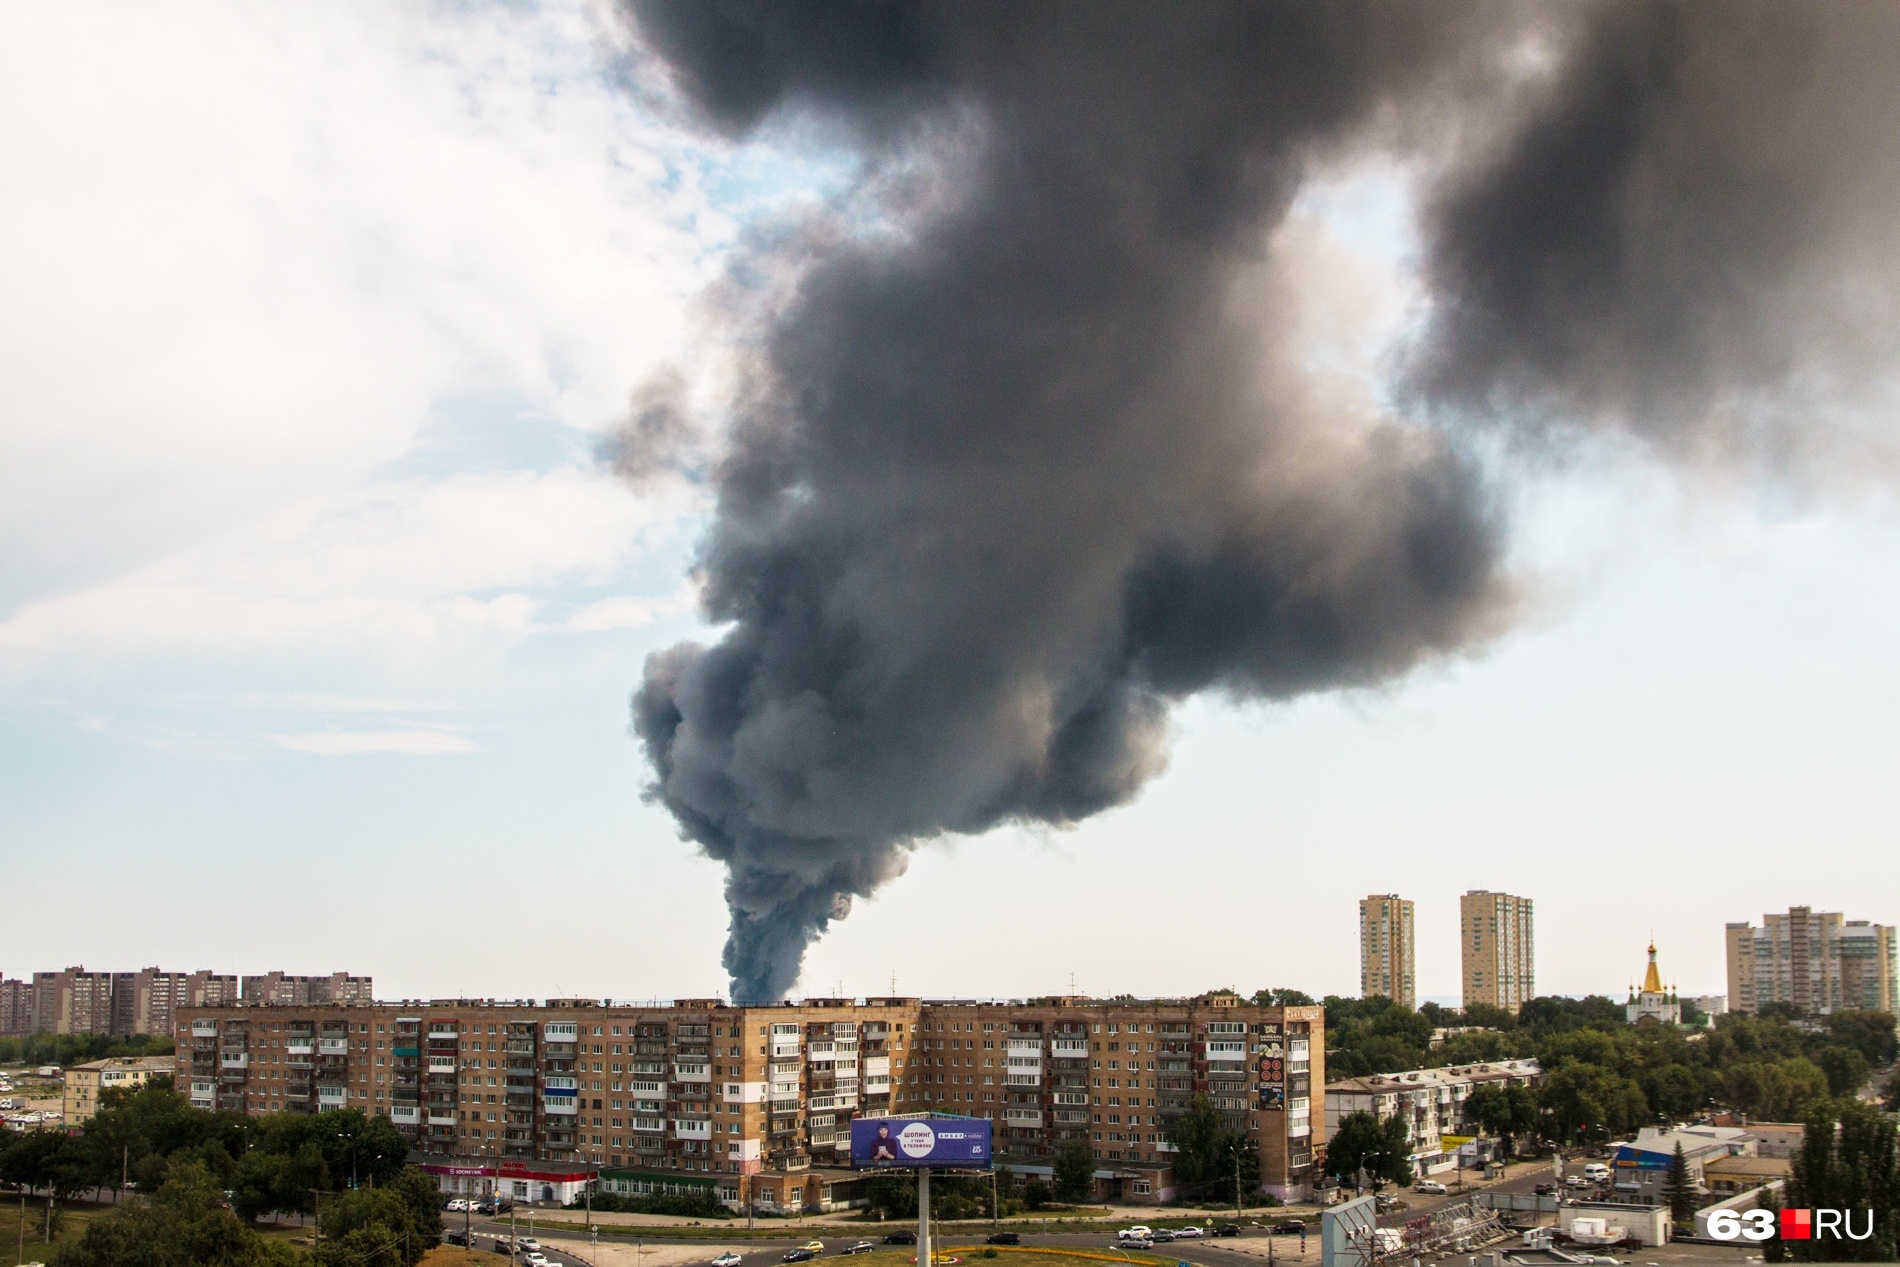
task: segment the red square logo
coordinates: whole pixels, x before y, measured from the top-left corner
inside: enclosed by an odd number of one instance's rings
[[[1812,1210],[1804,1208],[1798,1209],[1785,1208],[1780,1211],[1779,1224],[1779,1235],[1783,1240],[1812,1239]]]

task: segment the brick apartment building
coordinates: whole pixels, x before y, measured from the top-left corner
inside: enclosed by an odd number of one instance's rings
[[[240,977],[211,971],[179,972],[152,967],[131,972],[100,972],[79,967],[35,973],[31,981],[0,981],[0,1034],[102,1034],[120,1037],[143,1034],[166,1035],[174,1032],[174,1016],[179,1009],[235,1003],[240,999]],[[242,980],[247,991],[255,981],[259,999],[302,1002],[366,1002],[371,996],[371,978],[336,973],[323,977],[291,977],[275,972]]]
[[[258,976],[245,976],[242,980],[241,999],[246,1002],[291,1006],[334,1003],[355,1004],[372,1002],[374,981],[368,976],[353,976],[342,971],[322,976],[300,976],[272,971]]]
[[[35,1015],[34,999],[35,989],[31,981],[0,977],[0,1036],[24,1035],[32,1032]]]
[[[1324,1121],[1323,1012],[1316,1007],[1263,1008],[1220,993],[1192,999],[1133,1001],[1059,997],[1019,1002],[926,1002],[911,998],[819,999],[756,1008],[695,999],[648,1007],[564,999],[538,1004],[472,1000],[284,1006],[252,1003],[181,1010],[177,1023],[179,1085],[197,1106],[259,1113],[353,1107],[390,1116],[453,1191],[502,1192],[526,1200],[567,1199],[588,1179],[625,1194],[705,1188],[731,1203],[823,1210],[847,1202],[858,1178],[847,1169],[852,1117],[935,1110],[990,1118],[999,1160],[1020,1174],[1050,1174],[1055,1153],[1075,1139],[1094,1150],[1099,1197],[1154,1202],[1174,1197],[1167,1124],[1202,1094],[1259,1143],[1262,1187],[1282,1197],[1304,1195],[1313,1185],[1313,1121]]]

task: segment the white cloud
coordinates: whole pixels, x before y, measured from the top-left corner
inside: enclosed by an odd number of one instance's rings
[[[0,204],[0,584],[0,612],[167,556],[285,506],[347,492],[372,468],[406,451],[425,422],[450,399],[503,401],[525,415],[593,429],[612,419],[631,384],[681,346],[685,306],[713,261],[706,247],[726,229],[700,198],[682,140],[640,113],[602,72],[614,28],[582,0],[536,5],[338,3],[299,7],[201,1],[128,6],[49,4],[0,7],[0,149],[8,158]]]
[[[478,752],[480,747],[466,735],[443,729],[401,728],[372,731],[329,730],[273,736],[277,746],[287,750],[327,756],[347,756],[373,754],[392,754],[422,756],[451,755]]]
[[[562,590],[619,583],[651,543],[693,505],[693,494],[682,485],[661,485],[639,497],[596,470],[562,466],[542,474],[523,471],[455,475],[433,482],[384,484],[296,507],[117,579],[30,605],[0,625],[0,663],[28,669],[51,658],[101,654],[144,657],[180,650],[309,650],[330,647],[403,648],[474,637],[512,639],[557,627],[586,632],[637,626],[691,609],[690,589],[661,597],[613,596],[565,614]]]

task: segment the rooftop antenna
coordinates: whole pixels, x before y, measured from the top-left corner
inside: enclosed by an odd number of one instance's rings
[[[897,975],[893,968],[890,979],[890,993],[894,998],[897,994]]]

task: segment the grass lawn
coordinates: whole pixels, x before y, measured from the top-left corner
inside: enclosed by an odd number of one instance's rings
[[[482,1252],[464,1248],[444,1245],[427,1251],[420,1260],[419,1267],[493,1267],[497,1261],[508,1261],[491,1252]]]
[[[25,1206],[25,1262],[48,1258],[53,1248],[80,1240],[91,1220],[111,1216],[113,1206],[73,1202],[58,1202],[60,1215],[56,1221],[56,1233],[50,1246],[43,1240],[46,1203],[43,1195],[36,1200],[29,1196]],[[0,1264],[15,1259],[20,1250],[21,1204],[18,1195],[0,1195]]]

